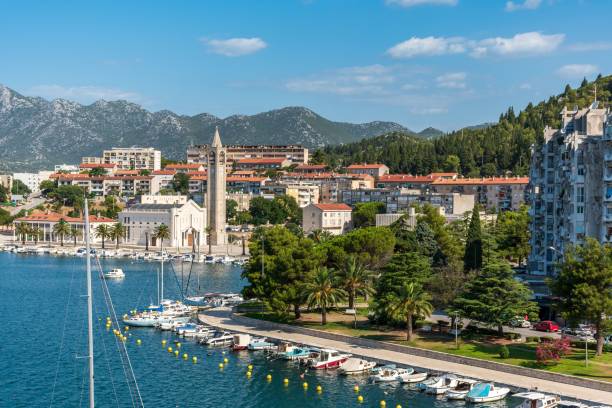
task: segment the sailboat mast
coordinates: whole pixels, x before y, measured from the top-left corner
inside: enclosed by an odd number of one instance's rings
[[[90,249],[91,251],[90,238],[89,211],[87,198],[85,196],[84,215],[84,222],[86,246],[86,259],[87,281],[87,302],[88,324],[88,351],[89,373],[89,407],[94,408],[95,404],[94,391],[94,358],[93,335],[93,316],[92,293],[91,258]]]
[[[160,305],[163,300],[164,286],[164,256],[163,245],[163,241],[162,239],[161,250],[161,266],[160,285]]]

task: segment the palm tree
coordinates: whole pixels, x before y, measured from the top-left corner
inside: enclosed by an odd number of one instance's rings
[[[404,321],[407,326],[406,340],[410,341],[412,338],[413,317],[416,315],[429,316],[433,310],[433,306],[430,302],[431,296],[423,290],[420,285],[411,282],[402,284],[398,293],[393,293],[389,295],[388,307],[390,316],[400,321]]]
[[[160,240],[160,244],[162,252],[163,252],[163,241],[166,239],[170,239],[171,235],[170,234],[170,230],[168,226],[164,224],[160,224],[162,225],[157,226],[154,231],[154,236],[155,238]]]
[[[31,228],[30,232],[32,235],[34,239],[36,245],[37,245],[43,231],[40,227],[34,227],[32,228]]]
[[[313,280],[305,285],[304,289],[304,293],[309,308],[316,307],[321,309],[321,324],[324,325],[327,323],[327,315],[328,309],[334,306],[346,298],[346,292],[342,289],[336,287],[332,271],[325,267],[319,267],[315,272]]]
[[[213,229],[211,226],[207,226],[206,228],[207,238],[209,250],[209,254],[213,253],[212,252],[212,244],[211,237]]]
[[[111,231],[110,227],[105,224],[101,224],[96,227],[95,232],[96,236],[102,240],[102,249],[105,249],[105,241],[107,238],[111,238]]]
[[[73,239],[73,246],[77,247],[76,246],[77,242],[77,238],[81,235],[80,232],[76,226],[72,226],[71,229],[70,235]]]
[[[119,245],[120,239],[123,238],[126,232],[126,227],[120,222],[116,222],[110,229],[110,237],[116,241],[116,249],[118,249]]]
[[[19,222],[15,227],[15,232],[17,236],[21,238],[22,242],[22,245],[25,245],[25,242],[28,234],[29,234],[31,230],[30,225],[24,222]]]
[[[317,243],[323,243],[329,240],[332,236],[332,235],[329,231],[318,229],[316,229],[311,232],[309,236],[311,239]]]
[[[374,291],[372,285],[373,273],[365,267],[355,256],[350,255],[341,266],[339,270],[339,278],[342,285],[348,294],[348,305],[349,309],[354,309],[355,305],[355,299],[357,295],[362,295],[367,296],[373,294]]]
[[[65,235],[69,235],[71,230],[70,229],[70,224],[67,222],[62,218],[61,218],[58,223],[56,223],[53,227],[53,231],[55,234],[60,236],[60,246],[62,246],[63,248],[64,243],[64,239]]]

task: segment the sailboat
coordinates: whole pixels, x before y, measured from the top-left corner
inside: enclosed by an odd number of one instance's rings
[[[192,307],[186,305],[179,301],[164,299],[164,264],[165,260],[163,256],[160,259],[159,289],[158,298],[158,304],[148,306],[146,310],[131,316],[125,316],[123,320],[125,325],[139,327],[156,327],[163,324],[177,321],[182,322],[186,322],[190,320],[190,314],[193,310]],[[163,255],[163,247],[162,252]]]

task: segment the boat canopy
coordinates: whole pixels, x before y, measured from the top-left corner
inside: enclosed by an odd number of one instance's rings
[[[492,389],[492,385],[489,383],[480,383],[482,384],[477,384],[468,394],[469,397],[487,397]]]

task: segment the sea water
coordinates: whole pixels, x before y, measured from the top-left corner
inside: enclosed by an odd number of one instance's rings
[[[463,407],[463,401],[454,402],[420,393],[410,386],[397,384],[369,384],[366,376],[344,377],[333,371],[308,371],[293,363],[268,359],[263,352],[232,352],[226,349],[210,349],[182,338],[179,358],[165,350],[169,346],[176,348],[177,336],[151,328],[130,328],[126,345],[144,404],[148,407],[247,407],[251,408],[328,407],[379,407],[382,399],[388,407]],[[55,256],[0,253],[0,318],[2,333],[0,340],[0,407],[87,407],[88,395],[87,352],[87,335],[85,271],[85,258]],[[132,401],[114,334],[104,328],[108,314],[94,260],[93,265],[95,376],[96,407],[131,407]],[[100,259],[102,269],[123,268],[125,279],[106,281],[119,319],[131,310],[157,302],[157,277],[160,263],[123,259]],[[199,280],[200,292],[237,292],[244,284],[239,267],[226,265],[194,264],[189,278],[190,263],[176,263],[165,267],[164,285],[165,297],[177,299],[189,280],[189,292],[193,294]],[[511,407],[520,402],[510,399],[480,406]],[[246,374],[249,363],[255,367],[249,379]],[[229,361],[222,370],[218,367],[226,357]],[[359,394],[365,399],[361,405],[356,401]],[[361,388],[357,394],[353,389],[356,384]],[[186,361],[182,357],[183,352],[190,356]],[[316,392],[317,385],[322,386],[322,392]],[[266,378],[269,373],[273,377],[270,382]],[[197,363],[192,362],[193,355],[197,357]],[[160,343],[165,339],[166,348]]]

